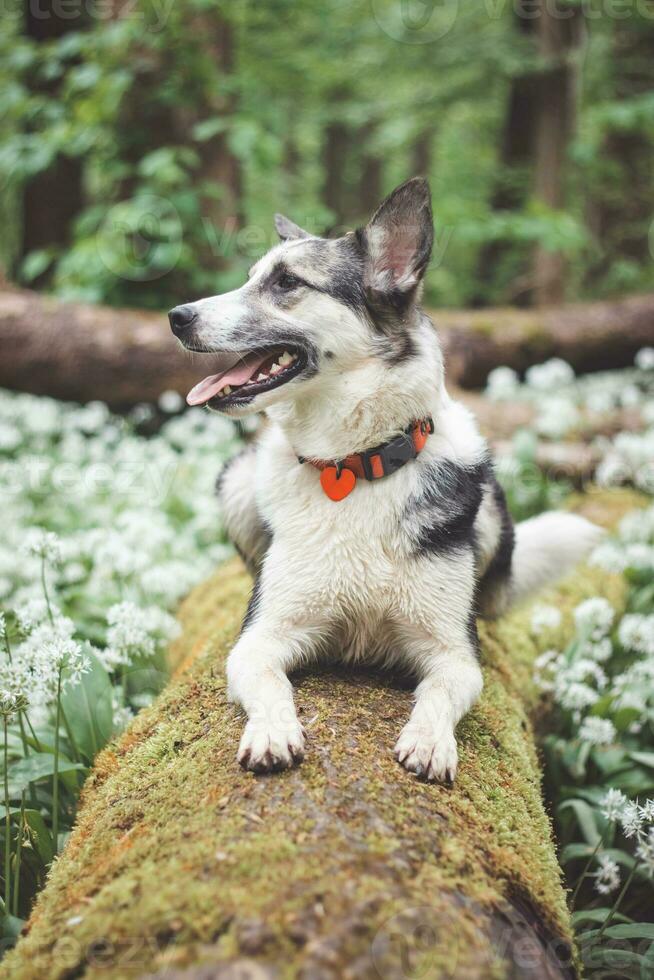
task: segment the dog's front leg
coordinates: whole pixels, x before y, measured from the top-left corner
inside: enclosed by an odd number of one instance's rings
[[[446,646],[427,640],[419,642],[414,640],[409,651],[414,662],[418,664],[422,679],[415,691],[415,704],[409,720],[403,729],[395,747],[395,756],[407,769],[427,779],[452,783],[455,777],[458,761],[455,729],[458,722],[470,709],[481,692],[483,680],[473,643],[465,636],[451,641]]]
[[[294,650],[290,644],[279,639],[279,633],[264,622],[255,622],[246,628],[230,654],[227,664],[228,691],[230,699],[240,704],[247,712],[248,720],[241,739],[237,757],[243,767],[259,773],[288,768],[304,757],[304,731],[297,717],[294,704],[292,686],[286,674],[295,661]]]

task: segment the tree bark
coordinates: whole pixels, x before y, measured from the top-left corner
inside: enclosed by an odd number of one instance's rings
[[[610,127],[600,153],[604,168],[587,206],[588,220],[598,246],[599,257],[586,276],[590,284],[602,284],[616,260],[626,260],[642,266],[651,261],[650,245],[651,207],[654,190],[654,173],[651,162],[654,143],[651,134],[640,124],[635,123],[626,128],[616,125]],[[613,99],[631,105],[651,91],[654,80],[654,26],[651,16],[640,16],[627,21],[619,20],[612,23],[612,57]]]
[[[548,68],[539,75],[535,136],[535,154],[534,193],[536,200],[552,210],[561,210],[565,203],[565,169],[567,149],[574,125],[577,95],[576,65],[574,61],[574,53],[582,37],[583,11],[573,6],[568,7],[565,18],[545,0],[541,1],[538,22],[539,53],[547,62]],[[565,294],[565,261],[562,253],[548,250],[539,245],[535,250],[533,273],[533,299],[536,306],[563,302]]]
[[[80,158],[58,154],[48,168],[28,179],[23,190],[21,239],[17,267],[31,252],[49,249],[60,249],[69,243],[72,223],[83,207],[83,162]],[[78,31],[85,25],[86,17],[82,4],[75,10],[68,10],[67,16],[60,10],[28,2],[25,6],[24,30],[27,37],[38,44],[50,42],[72,31]],[[55,98],[61,82],[56,79],[35,84],[35,90],[44,96]],[[49,277],[47,271],[34,279],[36,286],[44,286]]]
[[[334,214],[330,227],[325,231],[330,235],[342,233],[351,211],[352,199],[352,189],[348,181],[348,169],[351,163],[353,135],[351,127],[343,120],[342,108],[347,96],[347,91],[339,87],[330,92],[327,99],[330,115],[324,131],[322,156],[323,160],[322,170],[324,174],[323,199],[324,203]]]
[[[529,611],[516,612],[499,623],[481,626],[485,689],[479,704],[459,728],[461,768],[454,789],[417,781],[395,763],[390,748],[411,707],[411,691],[380,672],[330,669],[297,679],[297,701],[308,732],[308,754],[301,768],[266,778],[242,773],[234,760],[243,720],[226,699],[223,660],[237,633],[250,584],[240,566],[233,562],[192,593],[179,612],[184,632],[174,649],[178,674],[154,706],[141,714],[124,735],[100,755],[85,790],[77,825],[36,906],[26,935],[5,963],[13,980],[144,976],[162,978],[271,978],[281,976],[319,980],[421,976],[483,980],[490,976],[548,978],[574,976],[570,925],[548,818],[542,801],[537,753],[529,717],[538,701],[530,675],[539,646],[529,633]],[[624,582],[596,569],[584,571],[560,587],[552,597],[564,614],[558,646],[570,636],[574,604],[600,594],[621,608]],[[595,518],[608,498],[612,520],[625,507],[611,495],[592,494]]]
[[[172,336],[164,314],[66,303],[30,291],[0,290],[0,387],[81,402],[100,398],[119,411],[142,401],[153,402],[169,388],[184,394],[210,370],[210,357],[184,353]],[[654,336],[654,293],[613,302],[566,306],[531,312],[509,309],[474,311],[431,311],[445,351],[447,381],[465,388],[480,388],[493,368],[503,363],[519,371],[555,355],[566,359],[578,372],[629,366],[639,348],[651,343]]]
[[[516,211],[523,207],[526,200],[529,183],[527,178],[534,151],[538,75],[532,70],[512,77],[509,84],[507,103],[499,155],[498,173],[496,178],[490,203],[493,211],[498,212]],[[503,240],[487,242],[481,249],[478,261],[477,278],[483,288],[473,299],[473,305],[479,306],[488,304],[488,294],[509,251],[514,251],[515,247]],[[523,305],[526,298],[524,286],[525,269],[521,261],[519,267],[513,273],[507,288],[511,294],[511,302],[518,302]],[[517,9],[514,18],[515,29],[522,38],[529,38],[534,32],[534,21],[519,14]]]

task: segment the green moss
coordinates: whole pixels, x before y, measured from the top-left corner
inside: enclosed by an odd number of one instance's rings
[[[512,968],[498,951],[525,914],[532,934],[570,942],[571,932],[549,822],[543,807],[531,717],[538,699],[530,675],[539,647],[528,631],[529,610],[519,610],[498,623],[481,625],[485,689],[480,703],[459,728],[460,770],[454,789],[419,782],[394,763],[392,745],[410,710],[411,694],[382,673],[333,671],[307,674],[297,680],[297,702],[303,718],[310,721],[307,759],[299,770],[263,778],[240,772],[234,757],[243,719],[226,700],[223,661],[235,637],[250,587],[246,573],[233,561],[193,593],[179,610],[184,634],[171,650],[177,676],[152,708],[142,713],[122,737],[100,755],[86,788],[77,826],[34,910],[28,933],[5,963],[10,978],[125,977],[235,959],[255,959],[277,968],[281,977],[364,975],[397,975],[400,954],[408,956],[414,971],[428,963],[430,976],[506,976]],[[570,631],[571,608],[584,597],[603,593],[619,606],[623,596],[622,582],[598,570],[583,570],[553,594],[564,615],[559,635],[548,637],[548,644],[564,643]],[[425,928],[433,938],[425,949]]]

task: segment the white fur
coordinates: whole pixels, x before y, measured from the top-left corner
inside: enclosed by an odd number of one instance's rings
[[[548,512],[522,522],[516,527],[516,541],[513,557],[513,576],[511,586],[511,601],[519,601],[545,585],[552,583],[566,574],[587,555],[603,536],[603,530],[580,516],[568,513]]]

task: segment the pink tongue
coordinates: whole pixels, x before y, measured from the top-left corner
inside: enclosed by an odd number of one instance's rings
[[[252,355],[246,358],[238,365],[225,372],[207,377],[196,385],[188,394],[186,400],[189,405],[194,406],[204,404],[219,393],[226,385],[235,386],[243,384],[250,379],[261,365],[269,358],[269,354],[261,355]]]

